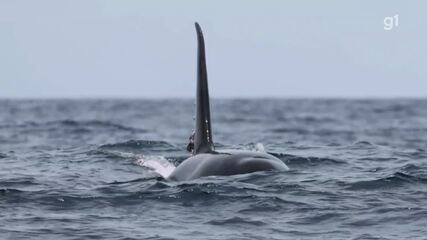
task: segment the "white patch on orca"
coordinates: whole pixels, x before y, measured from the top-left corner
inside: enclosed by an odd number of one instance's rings
[[[143,156],[142,158],[137,160],[136,164],[140,165],[140,166],[148,168],[162,176],[164,179],[168,178],[170,174],[177,168],[164,157],[162,156]]]

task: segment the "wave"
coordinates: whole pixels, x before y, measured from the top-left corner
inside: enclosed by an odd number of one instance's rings
[[[108,149],[99,148],[95,150],[91,150],[86,153],[89,155],[102,155],[103,158],[110,159],[136,159],[140,157],[140,154],[137,152],[127,152],[119,151],[112,149],[110,150]],[[82,160],[85,161],[87,160]]]
[[[407,164],[405,165],[400,169],[404,172],[420,172],[420,171],[424,172],[423,169],[423,167],[413,164]],[[427,167],[427,164],[424,165]]]
[[[305,157],[288,154],[271,152],[267,152],[270,154],[280,159],[286,163],[288,165],[309,165],[314,166],[329,165],[346,164],[346,162],[345,161],[332,158],[324,157]]]
[[[173,145],[165,141],[147,140],[128,140],[130,141],[121,142],[110,144],[105,144],[100,146],[100,148],[123,148],[121,147],[129,148],[127,147],[134,148],[168,148],[173,147]]]
[[[4,195],[11,194],[22,193],[26,191],[18,190],[20,189],[8,188],[3,188],[1,189],[0,190],[0,196],[2,195],[6,196]]]
[[[29,121],[24,123],[18,124],[6,124],[0,125],[0,128],[30,128],[33,130],[39,128],[48,128],[52,127],[57,128],[79,128],[88,130],[90,128],[107,128],[110,130],[115,130],[135,132],[143,133],[147,132],[147,130],[123,125],[108,121],[94,120],[80,120],[65,119],[61,120],[43,122],[39,122]]]
[[[390,176],[377,179],[373,180],[359,181],[347,184],[346,190],[354,190],[358,191],[363,190],[369,190],[386,189],[400,187],[405,186],[408,184],[417,184],[415,183],[427,184],[427,179],[420,177],[408,174],[401,172],[396,172]]]
[[[145,167],[152,170],[151,164],[156,164],[157,158],[162,158],[166,161],[168,161],[171,166],[179,164],[188,158],[189,154],[182,149],[177,147],[172,144],[165,141],[145,140],[131,140],[127,141],[101,145],[94,149],[87,152],[88,155],[100,155],[104,158],[118,160],[122,159],[125,160],[130,160],[129,163]],[[162,169],[165,171],[160,171],[163,177],[170,170]]]
[[[360,140],[362,141],[358,141],[353,144],[353,146],[359,147],[362,146],[373,146],[374,144],[368,141],[366,141]]]
[[[350,136],[354,135],[354,131],[350,130],[326,129],[328,128],[322,129],[309,129],[305,127],[278,127],[280,128],[275,128],[269,129],[270,132],[275,133],[285,133],[289,134],[306,135],[329,136]]]
[[[157,180],[161,180],[161,177],[160,179],[155,177],[151,178],[139,178],[126,181],[114,181],[106,184],[114,185],[118,185],[127,184],[131,183],[144,182],[148,180],[156,179]]]
[[[132,127],[126,126],[108,121],[93,120],[83,121],[78,121],[66,119],[67,120],[55,121],[46,123],[49,124],[58,124],[66,126],[85,126],[102,127],[113,128],[118,130],[138,132],[147,132],[146,130]]]
[[[237,225],[235,224],[242,225],[240,224],[246,225],[261,226],[266,225],[268,224],[263,221],[257,220],[252,220],[248,217],[242,218],[243,217],[239,217],[235,216],[237,217],[232,217],[224,219],[212,220],[211,220],[205,223],[207,224],[216,225]]]
[[[10,187],[23,186],[38,185],[35,178],[29,177],[23,177],[21,178],[16,178],[8,179],[0,181],[0,186],[5,187]]]

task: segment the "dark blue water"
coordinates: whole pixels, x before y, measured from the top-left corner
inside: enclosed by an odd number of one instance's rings
[[[188,182],[166,182],[156,173],[138,164],[139,159],[165,159],[176,165],[188,157],[185,147],[193,126],[193,100],[187,100],[0,100],[0,239],[7,239],[283,239],[427,239],[427,100],[397,100],[212,100],[213,138],[219,148],[252,149],[261,142],[266,151],[282,159],[292,170],[282,173],[258,173],[228,177],[210,177]]]

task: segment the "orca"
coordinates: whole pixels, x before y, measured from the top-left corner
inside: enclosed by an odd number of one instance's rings
[[[197,22],[195,24],[198,44],[197,69],[196,111],[195,126],[195,130],[190,138],[190,142],[186,149],[192,152],[192,156],[185,160],[175,168],[167,178],[168,180],[183,181],[196,179],[201,177],[212,176],[225,176],[250,173],[261,171],[285,171],[289,169],[281,160],[265,152],[243,151],[236,150],[230,151],[216,151],[214,145],[212,135],[207,72],[206,63],[204,38],[201,28]]]

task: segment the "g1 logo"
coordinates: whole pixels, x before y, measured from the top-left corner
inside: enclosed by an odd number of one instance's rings
[[[398,27],[399,25],[399,20],[398,15],[396,15],[392,17],[385,17],[383,23],[384,21],[384,30],[391,30],[395,27]]]

